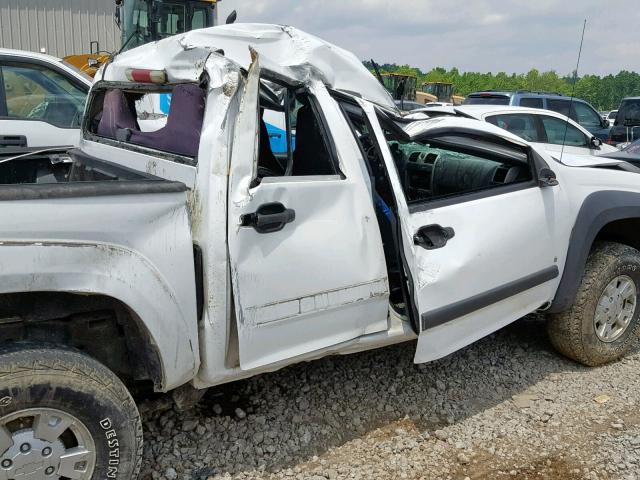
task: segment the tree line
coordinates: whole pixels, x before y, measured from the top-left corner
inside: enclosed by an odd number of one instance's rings
[[[485,90],[523,90],[553,92],[569,95],[573,93],[576,97],[584,99],[600,110],[608,110],[617,109],[622,99],[631,96],[640,96],[640,74],[624,70],[614,75],[610,74],[602,77],[595,75],[584,75],[575,79],[575,75],[560,76],[554,71],[540,72],[534,68],[525,74],[508,74],[504,72],[492,73],[466,72],[462,73],[456,68],[449,70],[439,67],[426,72],[408,65],[385,64],[379,65],[381,73],[395,73],[416,75],[418,88],[423,82],[451,82],[455,87],[455,94],[465,96],[473,92]],[[373,71],[373,65],[369,62],[364,62],[365,66]]]

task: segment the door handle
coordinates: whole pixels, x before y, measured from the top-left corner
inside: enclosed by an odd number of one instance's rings
[[[429,250],[438,249],[444,247],[450,239],[452,239],[455,235],[454,229],[450,227],[443,227],[439,225],[429,225],[420,228],[413,236],[414,244]]]
[[[0,135],[0,147],[7,147],[11,146],[16,147],[27,147],[27,140],[26,136],[22,135],[3,135],[5,136]]]
[[[262,204],[254,213],[245,214],[241,216],[241,226],[252,227],[259,233],[270,233],[277,232],[283,229],[285,225],[295,220],[295,211],[292,209],[288,209],[281,203],[280,202]]]

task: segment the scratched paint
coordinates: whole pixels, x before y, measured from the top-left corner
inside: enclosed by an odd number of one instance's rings
[[[343,307],[352,303],[389,295],[388,281],[386,277],[374,281],[319,293],[295,299],[253,307],[247,307],[245,321],[249,324],[260,326],[268,323],[285,320],[299,315],[310,314]]]
[[[167,390],[184,383],[196,373],[199,364],[198,339],[195,311],[193,256],[185,193],[101,196],[78,199],[49,199],[11,202],[11,208],[0,209],[0,220],[3,226],[0,236],[0,293],[54,291],[106,295],[117,299],[129,307],[144,323],[160,355],[164,377],[158,389]]]

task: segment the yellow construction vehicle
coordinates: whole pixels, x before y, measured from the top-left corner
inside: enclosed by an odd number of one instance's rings
[[[464,97],[454,95],[454,84],[447,82],[426,82],[421,85],[421,90],[416,92],[416,101],[419,103],[425,104],[433,102],[438,102],[451,103],[455,105],[461,105],[464,100]]]
[[[402,100],[415,101],[416,95],[417,76],[394,73],[384,73],[380,75],[381,81],[385,87],[390,93],[394,100]]]
[[[121,31],[121,44],[119,52],[123,51],[173,35],[200,28],[212,27],[218,23],[218,4],[220,0],[115,0],[115,21]],[[98,42],[93,41],[90,46],[90,53],[67,56],[63,59],[88,75],[94,76],[100,66],[109,60],[116,52],[109,52],[101,51]],[[235,10],[227,20],[227,24],[235,22]]]

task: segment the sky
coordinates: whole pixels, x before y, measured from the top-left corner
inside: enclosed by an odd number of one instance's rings
[[[588,19],[579,73],[604,75],[622,70],[640,71],[640,0],[360,0],[222,0],[219,13],[221,23],[234,8],[238,13],[238,22],[274,23],[291,25],[352,51],[364,60],[373,58],[378,63],[408,64],[426,71],[437,66],[448,68],[456,67],[461,71],[523,73],[535,68],[541,71],[554,70],[562,75],[571,73],[576,67],[583,22]]]

